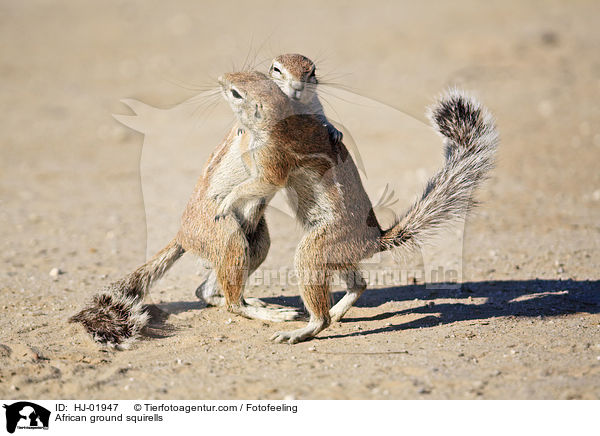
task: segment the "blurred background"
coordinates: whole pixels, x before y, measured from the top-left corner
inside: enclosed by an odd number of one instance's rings
[[[124,244],[140,256],[144,251],[143,209],[138,171],[143,138],[112,120],[111,113],[129,113],[119,100],[129,96],[163,108],[195,95],[197,87],[214,86],[217,75],[250,63],[265,71],[272,56],[285,52],[300,52],[316,60],[323,80],[346,86],[352,91],[390,105],[413,116],[422,117],[426,105],[449,84],[475,91],[497,117],[502,139],[498,172],[487,194],[492,202],[485,212],[495,216],[485,223],[488,233],[510,240],[517,253],[538,243],[534,258],[552,249],[561,264],[558,241],[572,240],[580,251],[598,242],[597,218],[600,205],[600,172],[596,170],[600,151],[600,33],[597,29],[598,6],[595,1],[559,2],[464,2],[449,4],[442,2],[347,2],[257,3],[242,5],[226,2],[177,2],[172,4],[139,2],[76,3],[47,1],[17,2],[0,2],[1,36],[0,63],[2,116],[2,239],[4,253],[23,252],[24,241],[52,233],[61,240],[61,250],[73,250],[86,244],[94,230],[123,232],[141,244]],[[231,119],[224,104],[219,105],[206,144],[216,145]],[[391,124],[388,131],[380,130],[379,143],[393,139],[398,130]],[[189,163],[188,156],[173,143],[173,153]],[[204,163],[193,161],[192,171]],[[591,261],[581,257],[575,265]],[[329,98],[334,107],[342,102]],[[121,249],[117,237],[114,248]]]
[[[449,85],[472,90],[496,116],[501,135],[498,168],[479,196],[485,205],[466,222],[462,252],[462,280],[589,280],[597,291],[600,237],[600,55],[599,5],[597,1],[548,1],[366,2],[338,1],[268,2],[185,1],[165,2],[131,1],[1,1],[0,8],[0,279],[5,313],[42,313],[50,319],[35,333],[51,348],[59,349],[61,321],[97,288],[145,260],[147,239],[141,177],[145,168],[156,172],[165,202],[153,204],[163,217],[157,226],[166,239],[178,225],[175,220],[207,157],[231,125],[232,117],[224,102],[212,107],[198,106],[196,137],[164,144],[155,169],[142,166],[144,136],[118,123],[111,114],[132,114],[119,100],[130,97],[166,110],[213,86],[218,75],[250,64],[265,72],[272,56],[296,51],[316,60],[321,79],[335,92],[343,90],[381,105],[380,113],[361,106],[324,93],[327,114],[357,136],[356,144],[365,161],[368,190],[374,201],[387,182],[396,180],[397,212],[411,203],[426,178],[441,162],[440,141],[423,122],[425,107]],[[272,230],[273,247],[265,267],[289,266],[301,230],[275,213]],[[167,299],[193,300],[192,291],[199,281],[194,261],[166,280]],[[39,318],[3,317],[2,331],[14,340]],[[449,243],[442,241],[430,254],[443,264],[455,261],[444,247],[462,240],[462,228]],[[280,288],[266,291],[271,296],[283,292]],[[75,384],[66,394],[81,392]]]

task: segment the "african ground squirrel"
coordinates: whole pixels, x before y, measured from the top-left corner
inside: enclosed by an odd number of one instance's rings
[[[259,72],[228,73],[220,79],[224,94],[241,123],[252,135],[253,176],[233,189],[219,205],[217,218],[226,221],[238,210],[258,199],[270,199],[279,189],[285,189],[289,195],[296,198],[296,215],[306,231],[295,253],[295,265],[303,301],[311,316],[307,327],[291,331],[275,333],[271,339],[277,342],[295,343],[313,337],[328,326],[332,320],[340,320],[367,287],[357,267],[360,261],[378,252],[396,247],[411,248],[419,246],[427,236],[453,220],[462,218],[473,204],[472,193],[493,167],[498,137],[492,116],[475,100],[458,91],[450,91],[431,108],[428,116],[436,129],[444,138],[446,163],[428,182],[422,195],[399,221],[386,231],[381,228],[374,214],[372,205],[362,185],[356,165],[343,143],[331,145],[326,129],[318,116],[296,113],[293,106],[274,82]],[[348,284],[347,294],[330,309],[330,279],[333,272],[339,272]],[[225,289],[229,309],[236,313],[241,296]]]
[[[299,54],[284,54],[274,58],[268,70],[270,76],[284,93],[292,100],[296,112],[301,113],[314,114],[327,129],[331,143],[336,146],[344,136],[326,118],[316,90],[318,82],[316,74],[316,65],[308,58]],[[264,251],[259,251],[260,256],[257,257],[250,274],[261,265],[267,255],[269,244],[267,227],[263,217],[264,207],[258,207],[257,202],[246,205],[247,212],[254,211],[246,220],[246,224],[259,225],[264,230],[257,235],[258,239],[257,243],[265,245]],[[196,290],[196,296],[210,305],[218,306],[223,305],[224,301],[214,269]],[[218,185],[225,183],[231,185],[232,181],[231,175],[235,165],[240,165],[236,154],[229,156],[233,161],[226,165],[222,165]],[[251,140],[248,134],[239,139],[243,146],[242,156],[248,169],[248,146]],[[260,304],[257,299],[247,299],[248,302]],[[241,133],[245,129],[237,127],[237,132]]]
[[[218,204],[236,186],[248,179],[251,175],[248,159],[253,138],[236,124],[210,157],[183,214],[181,227],[177,236],[146,263],[127,276],[107,286],[94,296],[91,304],[71,318],[71,322],[80,322],[97,342],[124,348],[131,339],[136,337],[149,320],[141,302],[148,290],[185,251],[193,251],[210,262],[214,268],[209,277],[196,291],[196,295],[211,305],[228,305],[229,309],[244,316],[272,321],[282,321],[298,318],[299,312],[293,309],[277,309],[268,307],[258,299],[241,300],[243,279],[250,274],[265,260],[270,244],[269,234],[263,213],[269,198],[259,199],[248,202],[229,219],[216,223],[214,217]],[[303,113],[314,113],[328,132],[331,144],[336,145],[343,136],[326,120],[316,92],[317,81],[314,62],[302,55],[296,54],[285,54],[274,59],[268,71],[281,89],[278,93],[288,95],[296,111]],[[230,273],[234,276],[235,286],[225,286],[227,299],[219,294]]]
[[[252,174],[217,201],[206,195],[206,183],[192,198],[184,215],[184,223],[192,216],[195,220],[189,225],[183,225],[175,240],[145,265],[116,285],[117,290],[144,288],[185,251],[191,250],[212,262],[229,311],[245,316],[283,320],[295,317],[296,313],[285,310],[248,306],[243,299],[242,291],[247,272],[252,269],[252,251],[261,244],[252,234],[247,235],[239,221],[240,213],[253,204],[265,205],[279,189],[285,189],[290,197],[296,197],[296,215],[306,230],[296,252],[295,263],[304,303],[310,314],[310,321],[306,327],[289,332],[278,332],[271,338],[276,341],[295,343],[312,337],[345,314],[367,287],[358,268],[359,261],[378,252],[396,247],[408,249],[419,246],[425,238],[446,224],[462,217],[473,204],[471,194],[493,166],[498,137],[491,115],[476,101],[457,91],[450,91],[431,108],[429,116],[435,128],[444,137],[446,161],[443,167],[429,181],[422,195],[395,225],[386,230],[381,229],[360,179],[356,166],[343,143],[332,144],[329,133],[320,116],[302,113],[274,82],[260,72],[230,73],[219,79],[224,93],[240,123],[251,137],[249,169]],[[146,319],[137,294],[132,298],[126,292],[106,293],[96,297],[95,305],[74,317],[74,321],[81,321],[99,340],[115,344],[136,335]],[[347,294],[330,309],[330,276],[338,271],[348,284]],[[94,322],[102,328],[92,329]]]

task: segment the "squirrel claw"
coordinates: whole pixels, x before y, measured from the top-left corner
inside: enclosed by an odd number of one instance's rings
[[[331,144],[335,146],[339,144],[342,141],[343,137],[343,133],[335,128],[333,125],[329,124],[325,124],[326,127],[328,131],[329,139]]]
[[[214,219],[215,223],[216,222],[224,218],[225,218],[226,215],[224,214],[217,214]]]

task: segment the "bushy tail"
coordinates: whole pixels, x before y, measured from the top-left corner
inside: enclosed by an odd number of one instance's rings
[[[122,279],[109,285],[93,297],[91,304],[69,319],[70,322],[80,322],[97,342],[119,348],[125,348],[132,340],[136,339],[143,327],[147,324],[149,317],[141,303],[151,285],[161,277],[185,252],[176,240],[173,240],[146,263]]]
[[[444,139],[446,163],[428,182],[420,198],[392,228],[382,232],[380,239],[381,251],[397,247],[416,248],[441,227],[464,217],[475,202],[472,198],[473,191],[486,179],[489,172],[494,166],[495,156],[499,138],[492,115],[477,101],[457,90],[451,90],[430,108],[428,116],[433,125]]]

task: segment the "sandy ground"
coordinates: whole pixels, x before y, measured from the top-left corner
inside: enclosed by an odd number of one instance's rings
[[[1,1],[0,6],[0,101],[2,108],[0,187],[0,398],[389,399],[587,399],[600,397],[600,170],[600,37],[597,2],[415,2],[380,4],[336,2],[268,3],[245,9],[224,2],[122,3]],[[300,52],[317,60],[325,81],[334,81],[389,107],[383,110],[331,98],[331,118],[340,120],[352,134],[365,166],[365,184],[374,198],[389,181],[400,201],[391,208],[399,212],[415,198],[425,177],[440,163],[440,140],[409,114],[421,118],[427,103],[445,87],[454,84],[475,91],[496,115],[502,138],[498,168],[479,196],[485,204],[460,227],[441,236],[432,247],[396,262],[388,254],[365,265],[367,270],[403,271],[400,281],[374,283],[345,318],[311,341],[293,346],[267,342],[274,330],[301,326],[297,322],[282,326],[243,319],[199,303],[192,293],[207,271],[193,259],[184,258],[153,290],[148,300],[167,314],[162,337],[146,338],[124,353],[96,348],[79,327],[65,322],[96,290],[144,262],[147,246],[166,242],[207,155],[223,135],[233,119],[224,104],[197,116],[199,140],[170,142],[161,159],[144,162],[144,136],[117,123],[110,114],[129,112],[118,100],[130,96],[166,108],[196,94],[189,83],[213,84],[216,75],[242,65],[247,54],[257,62],[283,52]],[[261,272],[289,271],[301,231],[289,216],[276,209],[268,214],[273,246]],[[250,285],[247,293],[274,303],[301,306],[298,290],[291,282]],[[459,278],[462,287],[424,285],[422,273],[439,267]],[[163,188],[164,203],[144,199],[141,191]],[[55,278],[48,274],[54,267],[63,271]]]

